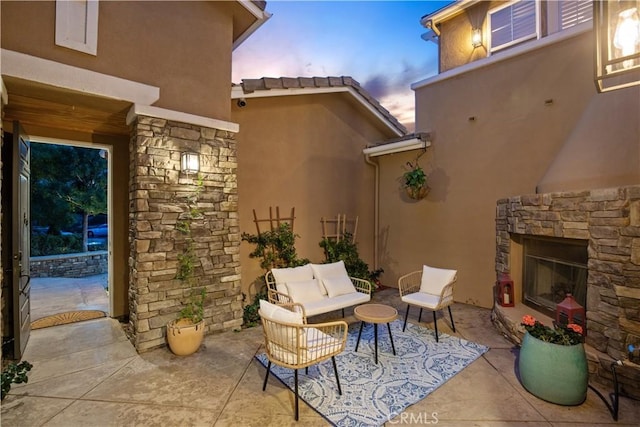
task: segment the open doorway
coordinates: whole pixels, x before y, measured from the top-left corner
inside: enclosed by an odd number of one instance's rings
[[[87,319],[112,315],[111,256],[110,246],[111,222],[111,174],[110,147],[89,145],[71,141],[32,138],[31,155],[32,172],[31,191],[31,316],[33,329]]]

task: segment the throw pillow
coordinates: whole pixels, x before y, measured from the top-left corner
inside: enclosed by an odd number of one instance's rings
[[[287,282],[286,285],[289,297],[293,300],[293,302],[302,304],[309,303],[321,300],[324,298],[320,290],[317,279],[292,282]]]
[[[314,277],[320,280],[320,282],[323,286],[321,288],[323,295],[327,295],[327,291],[324,285],[324,279],[328,278],[349,277],[344,264],[343,260],[337,262],[325,264],[310,264]]]
[[[333,278],[324,278],[323,283],[327,291],[330,298],[342,295],[353,293],[357,291],[350,278],[346,277],[337,277]]]
[[[456,278],[457,270],[444,269],[431,267],[424,264],[422,274],[420,292],[436,295],[440,294],[443,287]]]

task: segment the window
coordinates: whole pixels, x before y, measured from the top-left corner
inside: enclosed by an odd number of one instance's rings
[[[558,2],[560,17],[560,30],[564,30],[578,24],[592,20],[593,14],[593,6],[591,0],[568,0],[566,1]]]
[[[97,54],[98,7],[98,0],[56,0],[56,16],[55,39],[56,45],[65,47],[93,55]]]
[[[489,25],[491,37],[490,46],[490,51],[494,52],[505,48],[539,36],[538,13],[538,5],[536,0],[522,0],[510,3],[503,7],[497,8],[489,12]]]

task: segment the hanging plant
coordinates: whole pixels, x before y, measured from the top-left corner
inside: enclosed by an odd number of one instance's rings
[[[427,185],[427,177],[423,169],[418,163],[416,158],[416,163],[406,162],[410,169],[404,173],[403,177],[404,181],[404,187],[406,190],[409,197],[418,200],[423,198],[428,194],[429,188]]]

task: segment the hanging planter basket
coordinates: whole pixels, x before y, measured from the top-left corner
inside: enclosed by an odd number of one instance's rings
[[[409,198],[416,200],[420,200],[426,197],[431,189],[427,186],[425,184],[424,186],[416,188],[417,187],[405,187],[406,192]]]

